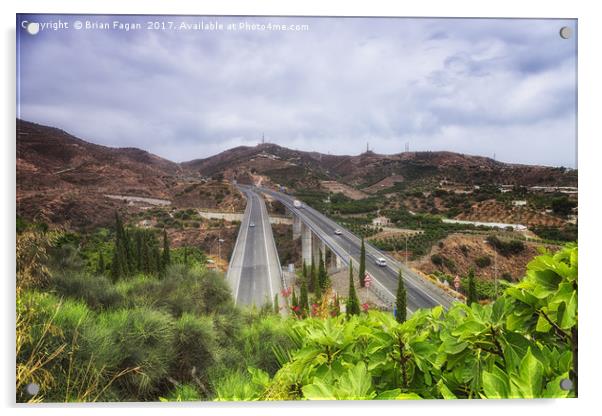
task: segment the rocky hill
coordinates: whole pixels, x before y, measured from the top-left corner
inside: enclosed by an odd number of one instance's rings
[[[106,198],[107,194],[127,195],[154,198],[169,198],[176,176],[181,170],[179,165],[139,149],[131,148],[111,148],[90,143],[73,136],[59,129],[40,125],[17,119],[16,164],[17,194],[17,214],[26,219],[79,226],[98,223],[110,218],[114,210],[124,205],[123,201]]]
[[[559,167],[534,166],[502,163],[489,158],[448,152],[409,152],[390,155],[385,155],[368,152],[355,156],[328,155],[288,149],[274,144],[262,144],[254,147],[239,147],[225,151],[209,158],[195,160],[181,164],[184,168],[208,176],[222,174],[232,179],[249,178],[249,174],[265,176],[275,183],[293,187],[319,186],[320,180],[336,181],[371,192],[373,186],[392,177],[397,181],[406,182],[428,179],[446,180],[467,185],[492,184],[509,184],[527,186],[541,185],[577,186],[577,172]]]
[[[55,223],[65,223],[77,226],[95,225],[110,220],[113,211],[133,201],[122,198],[107,198],[112,195],[169,200],[186,207],[223,208],[227,210],[238,210],[244,202],[230,181],[236,180],[242,183],[261,182],[265,185],[278,184],[294,189],[335,189],[362,190],[358,194],[362,197],[394,186],[396,182],[446,181],[465,185],[498,184],[577,186],[577,171],[551,167],[507,164],[489,158],[446,152],[409,152],[391,155],[385,155],[369,152],[354,156],[332,155],[295,150],[269,143],[248,147],[237,147],[204,159],[198,159],[178,164],[136,148],[111,148],[90,143],[56,128],[44,126],[17,119],[17,211],[21,217]]]

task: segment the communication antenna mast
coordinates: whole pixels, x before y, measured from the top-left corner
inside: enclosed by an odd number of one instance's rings
[[[265,144],[265,136],[263,132],[262,135],[262,144]]]

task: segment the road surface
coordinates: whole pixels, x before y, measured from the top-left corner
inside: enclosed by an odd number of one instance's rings
[[[281,288],[281,269],[265,204],[263,200],[258,194],[248,187],[240,186],[240,190],[244,193],[247,200],[247,204],[226,277],[231,287],[236,305],[253,305],[260,306],[268,302],[273,302],[274,296]]]
[[[441,305],[447,310],[454,299],[442,289],[429,282],[401,263],[366,243],[366,268],[376,281],[374,289],[380,292],[392,306],[396,296],[398,273],[401,268],[407,292],[407,306],[409,311],[413,312],[420,308],[428,308]],[[294,197],[261,187],[261,191],[280,201],[290,210],[301,217],[302,221],[311,228],[313,232],[318,234],[328,247],[336,253],[347,263],[351,257],[356,271],[360,256],[361,239],[316,210],[303,203],[302,208],[296,209],[293,205]],[[382,257],[387,260],[387,267],[382,267],[375,264],[377,258]],[[335,235],[335,229],[341,229],[342,235]]]

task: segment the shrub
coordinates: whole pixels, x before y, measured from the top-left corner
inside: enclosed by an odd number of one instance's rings
[[[245,326],[242,334],[244,354],[249,364],[266,372],[271,375],[274,375],[281,365],[279,361],[279,357],[287,357],[296,346],[289,334],[289,328],[290,322],[284,320],[279,316],[270,315],[257,320],[250,326]]]
[[[175,330],[173,353],[174,357],[172,374],[175,379],[179,381],[186,382],[190,381],[197,377],[204,381],[207,379],[207,370],[214,362],[216,358],[217,341],[217,337],[211,317],[196,317],[188,313],[184,313],[176,323]]]
[[[216,381],[215,385],[216,397],[216,401],[248,401],[257,400],[261,398],[266,386],[270,378],[259,370],[252,369],[248,371],[230,371]]]
[[[144,305],[162,309],[177,317],[184,313],[201,314],[214,308],[205,306],[206,293],[213,289],[205,287],[205,272],[200,269],[189,269],[181,264],[175,264],[168,267],[162,279],[152,276],[138,275],[118,283],[117,288],[126,300],[127,305],[131,307]],[[228,300],[230,299],[228,291]]]
[[[431,256],[431,261],[434,265],[438,266],[442,266],[443,264],[443,258],[442,256],[438,254],[435,254]]]
[[[232,297],[230,288],[223,276],[215,272],[206,272],[202,277],[201,286],[201,290],[205,313],[222,313],[229,310],[232,305]]]
[[[521,253],[525,248],[525,244],[521,241],[517,240],[503,241],[496,236],[492,235],[487,237],[487,242],[498,252],[502,255],[507,257],[507,256]]]
[[[491,257],[487,255],[483,255],[475,259],[475,264],[480,268],[484,268],[490,266],[492,262],[491,259]]]
[[[513,279],[512,275],[508,272],[504,272],[503,274],[502,272],[501,278],[506,281],[511,282],[513,281]]]
[[[97,309],[104,309],[114,307],[120,305],[122,301],[122,297],[106,276],[91,276],[84,274],[73,272],[64,272],[55,275],[51,281],[57,294],[71,298],[83,300],[90,308]]]
[[[40,386],[40,392],[33,400],[62,401],[93,401],[98,399],[108,386],[111,378],[100,360],[96,356],[94,343],[87,339],[86,333],[94,332],[94,316],[83,302],[71,300],[60,300],[55,296],[47,293],[25,292],[17,301],[17,400],[21,402],[29,399],[22,390],[23,385],[34,382]]]
[[[96,337],[98,353],[109,367],[119,370],[133,370],[116,381],[116,386],[120,391],[120,397],[132,399],[150,399],[167,376],[173,354],[174,324],[173,319],[164,313],[144,307],[100,313],[97,332],[91,336]]]
[[[177,402],[196,401],[203,400],[197,389],[193,385],[187,384],[183,385],[178,385],[175,389],[171,391],[167,397],[160,397],[160,401],[167,402]]]

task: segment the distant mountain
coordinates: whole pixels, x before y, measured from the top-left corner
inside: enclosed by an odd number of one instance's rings
[[[177,164],[137,148],[112,148],[90,143],[58,129],[17,119],[17,213],[25,218],[78,226],[93,225],[109,221],[115,209],[123,208],[124,202],[108,198],[108,194],[170,199],[180,206],[199,207],[233,207],[242,204],[231,185],[211,180],[198,189],[191,188],[189,184],[198,182],[199,175],[206,178],[236,180],[243,184],[259,181],[296,188],[320,188],[323,181],[335,181],[361,189],[368,193],[389,188],[397,182],[409,183],[446,180],[463,184],[495,184],[577,186],[577,171],[551,167],[507,164],[489,158],[446,152],[413,152],[385,155],[368,152],[354,156],[331,155],[289,149],[275,144],[262,144],[252,147],[236,147],[207,158]]]
[[[73,186],[86,186],[109,191],[124,187],[145,194],[150,186],[154,191],[166,187],[166,179],[180,171],[178,164],[136,148],[112,148],[90,143],[73,136],[59,129],[40,125],[17,119],[17,186],[23,189],[35,189],[39,187],[56,187],[68,189]]]
[[[467,155],[444,151],[432,152],[409,152],[390,155],[385,155],[368,152],[355,156],[340,156],[293,150],[273,144],[262,144],[254,147],[237,147],[208,158],[182,163],[183,168],[194,171],[206,176],[222,174],[231,179],[247,179],[255,175],[261,175],[270,178],[273,182],[293,187],[310,187],[321,180],[334,180],[361,188],[366,188],[392,177],[399,181],[410,182],[427,179],[444,179],[465,184],[511,184],[527,186],[540,185],[577,186],[577,171],[562,168],[513,164],[508,164],[484,157]]]
[[[161,198],[170,196],[169,188],[173,183],[173,177],[182,170],[178,164],[136,148],[111,148],[90,143],[73,136],[59,129],[45,126],[17,119],[16,162],[17,194],[17,213],[26,218],[79,225],[96,222],[99,216],[109,216],[120,203],[106,199],[105,194],[121,194]]]

